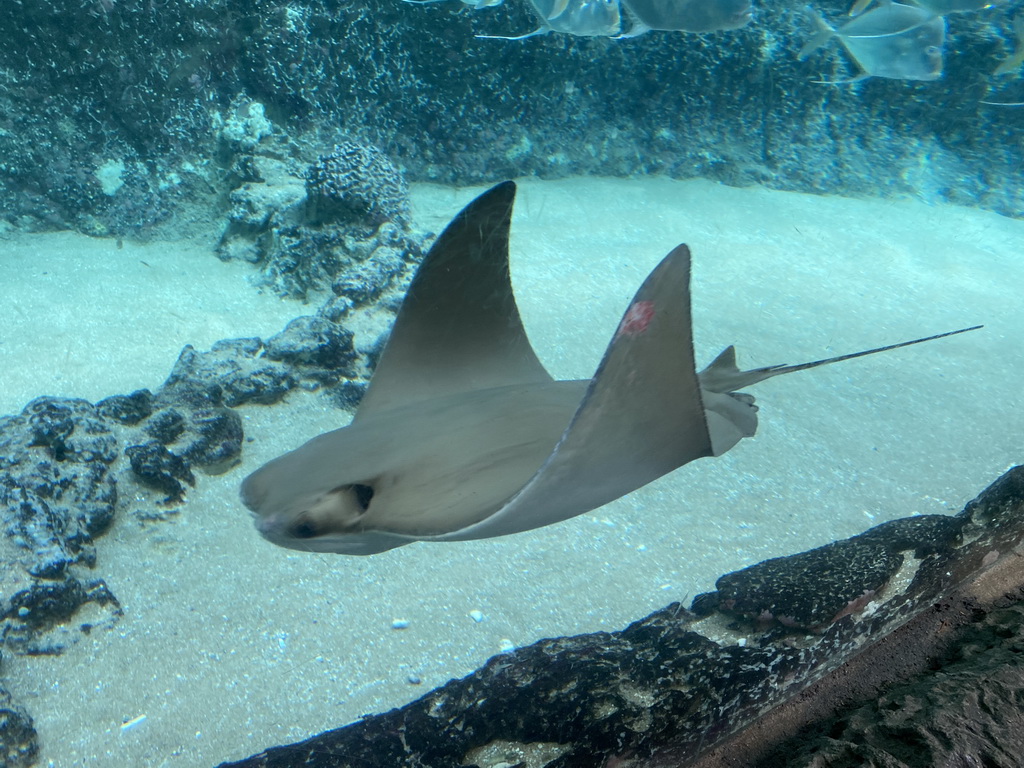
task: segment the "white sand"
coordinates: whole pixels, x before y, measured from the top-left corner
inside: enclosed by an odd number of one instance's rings
[[[290,318],[302,313],[300,305],[283,302],[246,284],[253,270],[245,264],[221,262],[212,255],[213,243],[190,241],[116,245],[116,241],[63,233],[15,235],[0,240],[0,301],[5,309],[0,334],[0,415],[18,412],[33,397],[43,394],[96,400],[142,388],[154,390],[164,381],[184,344],[204,349],[219,339],[240,336],[265,336],[278,332]]]
[[[406,701],[477,667],[507,640],[522,646],[542,637],[618,628],[663,605],[712,588],[721,573],[857,533],[886,519],[918,513],[954,513],[1014,461],[1021,461],[1024,308],[1020,299],[1024,223],[973,210],[888,201],[858,201],[724,187],[700,181],[580,179],[522,183],[513,231],[513,277],[528,330],[542,359],[557,377],[590,376],[633,291],[671,246],[685,240],[695,252],[694,299],[698,354],[702,362],[734,342],[746,367],[809,360],[983,322],[981,332],[762,383],[754,391],[762,408],[760,433],[720,459],[696,462],[604,509],[547,529],[494,541],[412,546],[364,559],[294,553],[260,541],[235,497],[238,481],[263,461],[344,420],[310,395],[294,395],[284,406],[243,408],[248,436],[244,465],[225,476],[203,479],[175,521],[144,526],[123,518],[100,543],[97,574],[105,578],[127,612],[113,631],[92,634],[59,659],[5,657],[7,682],[36,718],[48,763],[57,766],[204,766],[313,734]],[[201,347],[227,335],[269,335],[304,308],[255,294],[242,268],[172,243],[140,251],[64,235],[0,242],[0,301],[21,307],[0,338],[0,412],[14,411],[37,393],[98,396],[159,384],[186,341]],[[440,228],[476,191],[417,186],[414,209],[419,224]],[[91,253],[72,264],[58,251]],[[120,724],[144,713],[146,720],[125,731]],[[397,618],[409,620],[408,630],[390,628]]]

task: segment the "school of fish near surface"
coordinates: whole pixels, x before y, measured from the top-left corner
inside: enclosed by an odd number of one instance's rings
[[[833,40],[837,40],[858,68],[860,74],[841,80],[816,82],[835,85],[857,82],[872,77],[912,81],[932,81],[942,77],[947,14],[979,12],[1004,3],[1008,0],[855,0],[846,18],[832,27],[808,5],[806,12],[816,31],[797,55],[803,61]],[[515,35],[476,35],[486,39],[519,40],[550,33],[558,33],[587,37],[632,38],[653,30],[698,33],[734,30],[747,26],[755,17],[751,0],[528,0],[540,24],[535,30]],[[1015,48],[992,73],[997,76],[1016,71],[1024,60],[1024,18],[1024,12],[1014,21]],[[461,0],[475,10],[502,4],[503,0]],[[433,4],[441,0],[404,0],[413,4]]]

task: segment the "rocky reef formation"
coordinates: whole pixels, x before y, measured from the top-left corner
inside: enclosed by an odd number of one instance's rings
[[[708,34],[650,33],[628,41],[550,34],[520,42],[476,39],[475,35],[530,29],[536,23],[526,0],[474,11],[455,2],[418,4],[373,0],[346,5],[326,0],[265,1],[129,0],[86,2],[43,0],[35,3],[4,3],[0,14],[0,130],[0,222],[19,228],[73,228],[87,233],[137,236],[209,222],[226,208],[238,160],[275,135],[294,138],[302,167],[343,140],[380,147],[411,180],[469,184],[520,176],[665,174],[802,191],[862,195],[907,194],[931,201],[979,205],[1014,216],[1024,212],[1024,198],[1014,179],[1022,158],[1018,138],[1024,110],[981,103],[1022,100],[1014,75],[992,74],[1015,44],[1012,3],[950,17],[944,77],[932,83],[874,79],[852,86],[825,86],[815,80],[841,80],[855,71],[837,44],[804,63],[795,56],[813,32],[801,2],[757,3],[755,22],[739,30]],[[828,0],[815,7],[834,20],[849,10],[846,0]]]
[[[330,288],[335,297],[323,312],[335,321],[355,307],[363,307],[377,300],[410,263],[422,259],[421,240],[410,229],[408,191],[403,174],[379,148],[351,141],[343,142],[305,167],[290,158],[293,143],[277,137],[236,162],[237,185],[230,194],[228,221],[217,249],[222,260],[239,259],[255,264],[259,271],[259,283],[284,296],[307,300],[311,294]]]
[[[321,317],[307,316],[296,318],[280,333],[264,341],[257,338],[224,340],[203,353],[186,346],[166,381],[155,394],[145,390],[92,402],[43,396],[31,402],[20,414],[0,419],[0,514],[3,520],[2,560],[11,566],[0,597],[0,636],[6,646],[29,654],[60,653],[68,632],[83,631],[118,615],[117,601],[100,579],[90,577],[97,566],[94,539],[105,532],[118,512],[158,518],[180,504],[196,481],[193,469],[210,475],[225,472],[238,462],[243,438],[241,419],[233,408],[246,403],[273,404],[295,387],[339,389],[341,398],[358,398],[366,374],[357,364],[350,331]],[[106,619],[82,618],[81,609],[93,603]]]
[[[83,634],[112,626],[122,614],[121,605],[103,580],[94,542],[107,531],[116,515],[132,515],[143,521],[172,516],[196,481],[196,472],[219,475],[238,463],[243,439],[242,420],[234,408],[245,403],[274,404],[293,388],[321,389],[343,406],[359,402],[367,374],[353,347],[353,333],[321,316],[302,316],[270,339],[249,338],[220,341],[205,353],[186,346],[164,384],[154,393],[147,390],[109,397],[95,404],[79,399],[40,397],[28,404],[19,415],[0,418],[0,559],[5,568],[0,593],[0,644],[8,652],[30,655],[58,654]],[[32,764],[39,751],[30,715],[0,686],[0,765],[15,767]]]

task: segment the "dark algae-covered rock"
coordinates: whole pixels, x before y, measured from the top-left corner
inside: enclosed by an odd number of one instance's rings
[[[352,333],[338,324],[317,316],[303,316],[292,320],[283,331],[267,340],[264,353],[269,359],[292,364],[306,370],[320,371],[320,375],[338,377],[350,370],[355,358]]]
[[[31,717],[24,708],[15,702],[8,691],[0,683],[0,764],[7,768],[27,768],[35,764],[39,754],[38,736]],[[0,659],[0,675],[3,671],[1,657]]]
[[[104,607],[92,621],[98,623],[113,621],[119,609],[101,580],[95,579],[91,571],[97,560],[93,539],[106,531],[113,519],[118,498],[114,467],[119,456],[117,438],[95,407],[85,401],[55,398],[37,398],[18,415],[0,419],[0,518],[3,534],[0,538],[0,560],[4,563],[6,576],[0,596],[3,643],[26,653],[57,653],[68,639],[60,634],[46,636],[87,604]]]
[[[408,189],[402,173],[382,151],[376,147],[351,141],[346,141],[334,147],[333,151],[320,157],[307,168],[305,175],[308,211],[307,216],[311,221],[321,224],[335,220],[364,219],[377,223],[392,221],[405,226],[409,216]]]
[[[881,524],[862,535],[829,544],[801,554],[771,559],[737,572],[724,575],[716,582],[717,592],[695,597],[694,609],[700,613],[715,609],[763,624],[775,621],[786,627],[817,631],[849,614],[863,609],[901,569],[908,556],[920,558],[930,553],[949,549],[955,544],[964,521],[958,518],[933,515],[901,519]]]
[[[139,480],[165,494],[164,503],[177,503],[183,501],[185,489],[182,483],[186,483],[191,486],[195,486],[195,479],[185,460],[169,451],[158,442],[150,442],[142,445],[129,446],[125,452],[129,459],[133,473]]]

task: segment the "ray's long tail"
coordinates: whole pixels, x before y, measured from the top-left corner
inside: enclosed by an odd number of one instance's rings
[[[795,365],[787,365],[783,364],[743,371],[737,367],[735,349],[732,345],[723,350],[707,368],[699,374],[702,387],[709,392],[732,393],[772,377],[883,352],[980,329],[983,324],[862,351]]]

